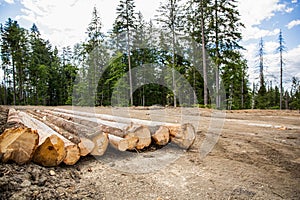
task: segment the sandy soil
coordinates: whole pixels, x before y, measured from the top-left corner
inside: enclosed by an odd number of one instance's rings
[[[104,156],[95,158],[91,156],[83,158],[74,166],[61,166],[50,168],[41,167],[33,163],[21,166],[11,163],[4,164],[0,162],[0,199],[152,199],[156,200],[169,199],[288,199],[300,199],[300,112],[292,111],[248,110],[220,112],[216,112],[206,109],[198,109],[164,108],[157,107],[143,108],[138,107],[132,108],[75,108],[79,110],[116,115],[157,121],[180,122],[188,122],[193,124],[198,132],[194,145],[187,151],[178,148],[171,144],[155,151],[121,153],[109,148]],[[5,112],[0,112],[0,132],[5,120]],[[67,109],[72,109],[72,107],[61,107]],[[26,107],[27,110],[33,107]]]

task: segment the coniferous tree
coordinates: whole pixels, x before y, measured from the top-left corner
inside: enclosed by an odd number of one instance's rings
[[[160,15],[157,19],[157,21],[161,23],[162,27],[167,29],[169,31],[171,39],[172,59],[171,64],[172,62],[172,75],[173,93],[174,97],[173,98],[173,106],[176,107],[177,105],[177,96],[176,92],[177,88],[176,87],[175,73],[176,63],[175,65],[176,49],[177,39],[176,38],[178,34],[178,32],[180,32],[182,28],[182,24],[180,19],[182,16],[182,9],[181,9],[179,4],[180,0],[166,0],[163,4],[162,2],[158,11]]]
[[[23,98],[24,91],[25,77],[26,79],[25,69],[27,50],[27,44],[26,33],[25,29],[21,28],[18,23],[18,22],[13,20],[9,18],[4,27],[2,28],[1,33],[2,41],[1,46],[2,62],[5,67],[4,71],[9,74],[4,75],[8,78],[11,73],[12,77],[12,81],[13,85],[12,89],[13,93],[13,103],[15,106],[18,102],[19,104]]]
[[[113,28],[118,30],[118,34],[121,33],[125,33],[126,35],[125,41],[126,41],[127,58],[128,66],[129,79],[130,95],[130,104],[133,105],[133,95],[132,80],[132,76],[131,72],[132,68],[131,63],[131,55],[132,35],[133,30],[136,28],[136,16],[134,0],[120,0],[120,3],[117,8],[117,17],[115,23],[118,27]]]
[[[235,51],[242,49],[242,48],[239,44],[239,42],[242,38],[240,30],[244,25],[240,22],[239,13],[237,7],[237,1],[233,0],[214,0],[211,4],[210,8],[212,13],[210,23],[210,28],[209,39],[208,43],[210,54],[216,66],[216,105],[218,109],[221,105],[221,99],[219,91],[220,89],[220,72],[225,71],[220,67],[225,65],[229,62],[236,62],[236,60],[228,60],[225,54],[228,55],[231,51],[234,55]]]
[[[266,108],[269,103],[266,95],[267,91],[265,86],[264,75],[264,58],[263,60],[264,54],[264,45],[262,37],[259,43],[259,68],[260,74],[259,72],[260,85],[257,96],[257,100],[256,107],[262,109]]]
[[[280,30],[278,41],[279,43],[279,47],[276,49],[279,51],[280,55],[280,110],[282,109],[283,93],[283,84],[282,86],[283,78],[283,51],[285,50],[284,41],[282,34],[282,31]]]

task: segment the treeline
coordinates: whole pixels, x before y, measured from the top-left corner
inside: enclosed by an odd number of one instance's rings
[[[71,53],[67,52],[68,49],[64,49],[64,53],[60,56],[56,47],[52,48],[50,42],[42,39],[39,31],[34,23],[30,31],[23,28],[15,21],[9,18],[3,27],[1,26],[1,62],[4,73],[1,89],[0,104],[13,105],[57,105],[70,104],[71,102],[70,98],[72,94],[72,89],[78,68],[70,64],[70,59]]]
[[[21,27],[16,21],[9,19],[1,28],[1,60],[4,76],[0,89],[0,104],[64,105],[66,104],[96,106],[118,105],[123,106],[138,105],[147,106],[155,104],[178,106],[195,105],[232,109],[258,108],[257,97],[258,90],[250,90],[247,73],[248,69],[246,61],[242,56],[241,51],[243,47],[238,43],[242,38],[240,31],[244,26],[240,21],[236,1],[218,0],[190,0],[184,5],[178,0],[164,0],[158,10],[158,15],[152,20],[146,22],[141,12],[136,11],[134,0],[121,0],[116,10],[117,16],[110,32],[106,33],[102,32],[102,25],[100,16],[95,7],[91,21],[87,28],[87,36],[86,40],[71,47],[66,47],[59,51],[56,47],[52,47],[49,41],[43,40],[35,24],[29,31]],[[299,103],[293,103],[299,99],[299,81],[296,80],[289,97],[288,108],[299,108]],[[265,106],[265,108],[278,106],[278,101],[274,101],[274,106]]]

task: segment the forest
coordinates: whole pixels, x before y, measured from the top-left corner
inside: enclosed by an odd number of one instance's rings
[[[149,106],[157,104],[165,106],[194,106],[214,108],[239,109],[300,109],[300,81],[293,76],[290,88],[286,89],[281,85],[267,85],[263,73],[263,39],[258,50],[260,62],[260,83],[250,85],[248,77],[248,65],[242,54],[243,48],[240,44],[242,37],[241,30],[244,26],[240,20],[240,15],[237,9],[237,1],[219,0],[190,0],[184,5],[178,0],[166,0],[162,2],[155,17],[149,21],[144,20],[142,13],[135,9],[135,0],[120,0],[115,12],[117,16],[110,31],[106,33],[102,31],[101,13],[94,7],[91,20],[86,29],[86,39],[82,42],[59,49],[43,38],[35,24],[28,30],[20,26],[17,21],[10,18],[0,27],[1,66],[3,73],[0,88],[0,104],[7,105],[47,105],[51,106],[62,105],[97,106]],[[278,37],[278,48],[281,56],[283,48],[283,37],[281,33]],[[279,65],[278,70],[283,67]]]

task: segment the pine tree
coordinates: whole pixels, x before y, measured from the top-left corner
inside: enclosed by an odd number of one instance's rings
[[[18,102],[19,104],[23,98],[24,91],[23,87],[25,83],[25,67],[27,51],[27,44],[26,33],[25,29],[20,27],[17,21],[13,21],[10,17],[1,31],[2,40],[1,47],[2,61],[5,66],[5,71],[10,75],[9,69],[11,69],[13,87],[12,92],[13,90],[13,103],[15,106]]]
[[[116,20],[115,25],[118,25],[118,33],[126,33],[126,43],[127,57],[128,67],[129,77],[130,97],[130,104],[133,105],[133,95],[132,80],[132,76],[131,72],[132,68],[131,63],[131,48],[132,32],[136,27],[136,17],[134,0],[120,0],[120,2],[117,8],[117,16]]]
[[[267,100],[267,98],[266,93],[267,93],[265,85],[264,76],[264,59],[263,61],[264,53],[264,45],[262,37],[259,43],[259,71],[260,71],[259,75],[260,83],[260,87],[258,91],[257,98],[257,105],[256,103],[257,108],[263,109],[267,107],[269,103]]]
[[[158,11],[160,14],[160,16],[158,16],[157,21],[161,23],[163,28],[165,28],[170,31],[172,54],[172,73],[173,93],[174,97],[173,100],[173,104],[175,108],[177,105],[177,92],[175,76],[175,70],[176,66],[175,62],[176,52],[176,46],[177,42],[176,40],[176,36],[181,29],[182,29],[181,25],[182,26],[180,18],[182,17],[182,9],[181,9],[179,4],[180,0],[165,0],[167,1],[163,4],[162,2]]]
[[[102,28],[102,22],[96,7],[93,8],[91,23],[88,25],[87,32],[88,37],[87,41],[83,43],[81,48],[78,44],[75,49],[75,55],[79,56],[76,62],[80,65],[79,69],[78,74],[74,88],[74,95],[73,104],[80,105],[85,105],[92,106],[97,105],[97,97],[99,92],[97,92],[98,83],[106,65],[108,54],[107,49],[105,45],[104,39],[104,35],[101,30]]]
[[[278,41],[279,41],[279,47],[276,49],[279,51],[280,55],[280,110],[282,109],[283,93],[283,84],[282,86],[283,78],[283,51],[285,50],[284,41],[282,34],[282,31],[280,30]]]
[[[242,49],[238,42],[242,39],[240,28],[245,26],[240,22],[239,13],[237,7],[237,1],[233,0],[216,0],[212,2],[210,8],[212,13],[210,23],[209,30],[210,28],[208,47],[209,45],[210,54],[216,66],[216,101],[216,105],[219,109],[221,105],[220,88],[220,72],[222,72],[221,65],[225,65],[228,61],[227,57],[224,54],[228,55],[231,51],[234,54],[235,51]],[[234,60],[229,62],[235,62]]]

